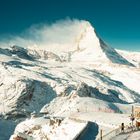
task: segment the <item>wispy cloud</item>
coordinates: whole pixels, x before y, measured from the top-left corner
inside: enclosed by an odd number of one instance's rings
[[[15,45],[13,44],[19,45],[25,47],[33,46],[42,47],[46,47],[49,45],[55,44],[58,45],[67,44],[71,44],[76,40],[74,40],[77,35],[78,35],[81,30],[81,28],[80,23],[84,21],[81,20],[73,19],[66,18],[68,19],[62,20],[56,21],[56,22],[50,25],[46,23],[47,24],[43,24],[33,25],[28,29],[20,34],[21,35],[15,36],[9,36],[8,39],[4,39],[0,44],[7,45]]]

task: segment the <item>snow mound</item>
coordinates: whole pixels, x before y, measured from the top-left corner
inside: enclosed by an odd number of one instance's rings
[[[98,131],[98,127],[95,123],[79,120],[67,118],[63,119],[57,118],[58,117],[52,118],[45,118],[42,117],[38,118],[33,118],[29,120],[27,120],[17,125],[14,135],[11,136],[10,140],[14,140],[14,138],[24,138],[30,140],[38,140],[45,139],[56,140],[60,140],[65,139],[70,140],[78,138],[78,136],[83,137],[84,137],[88,136],[88,140],[90,140],[94,138],[92,137],[96,137]],[[91,129],[97,131],[91,133]],[[81,132],[84,132],[83,136],[82,134],[81,136]],[[95,126],[97,127],[95,130]],[[27,126],[29,127],[26,127]]]

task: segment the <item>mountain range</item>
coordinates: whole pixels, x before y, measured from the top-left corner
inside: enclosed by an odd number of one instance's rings
[[[17,126],[15,130],[15,126],[22,121],[24,122],[26,118],[29,118],[30,114],[34,111],[38,113],[46,113],[52,116],[82,118],[80,119],[96,122],[98,126],[104,130],[111,129],[119,125],[121,119],[126,122],[129,122],[129,114],[131,114],[131,107],[140,104],[140,87],[138,84],[140,80],[140,52],[132,52],[117,50],[108,46],[97,34],[95,30],[88,21],[82,21],[74,24],[76,30],[71,30],[70,27],[63,27],[69,29],[67,34],[70,34],[71,38],[70,41],[66,41],[57,43],[56,42],[47,44],[45,47],[12,45],[6,47],[0,46],[0,112],[1,116],[0,125],[4,126],[2,131],[0,126],[0,135],[2,136],[2,140],[8,139],[13,133],[20,130]],[[33,133],[32,135],[37,139],[38,134]],[[110,120],[113,115],[114,120]],[[63,34],[59,35],[63,37]]]

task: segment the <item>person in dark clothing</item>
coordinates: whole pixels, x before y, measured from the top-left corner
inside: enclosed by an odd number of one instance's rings
[[[124,123],[122,123],[121,126],[121,132],[124,132]]]

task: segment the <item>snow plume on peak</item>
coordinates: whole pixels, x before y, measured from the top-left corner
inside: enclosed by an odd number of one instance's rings
[[[25,46],[32,50],[41,50],[49,52],[52,52],[63,60],[66,61],[71,61],[98,62],[98,61],[103,62],[111,62],[121,64],[129,65],[133,65],[130,63],[119,54],[112,48],[108,47],[97,35],[94,29],[90,23],[88,21],[82,20],[72,19],[74,20],[68,19],[66,20],[61,20],[49,25],[42,24],[33,26],[20,35],[20,37],[14,37],[9,43],[14,45],[15,44],[21,46]]]
[[[73,44],[75,42],[75,38],[79,33],[80,32],[83,25],[86,21],[74,19],[64,19],[66,20],[61,20],[57,21],[54,23],[50,24],[44,23],[31,26],[30,28],[20,34],[21,35],[16,36],[12,37],[14,36],[7,37],[9,38],[9,41],[4,40],[3,42],[5,42],[11,45],[17,45],[27,47],[29,46],[30,47],[44,48],[49,48],[50,45],[60,46],[61,45]]]

